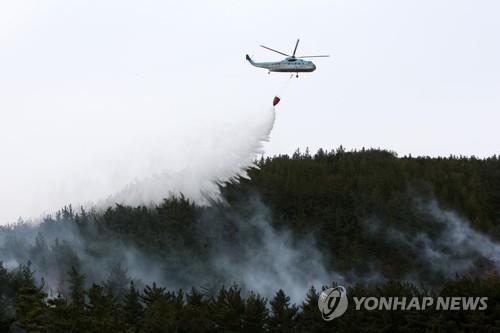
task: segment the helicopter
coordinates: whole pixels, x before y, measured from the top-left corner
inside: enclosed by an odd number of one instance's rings
[[[297,78],[299,72],[312,72],[316,69],[316,65],[312,61],[304,60],[302,59],[306,58],[329,57],[329,55],[298,56],[295,56],[297,48],[299,43],[299,39],[297,39],[292,55],[287,54],[268,47],[263,45],[259,45],[262,47],[269,50],[280,54],[286,56],[284,60],[276,62],[254,62],[248,54],[246,56],[246,60],[250,62],[250,64],[256,67],[268,69],[268,75],[272,72],[277,72],[296,73]]]

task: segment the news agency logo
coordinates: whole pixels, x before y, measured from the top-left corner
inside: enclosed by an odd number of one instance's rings
[[[355,304],[355,310],[361,310],[361,307],[368,311],[378,310],[395,311],[423,311],[428,309],[432,309],[438,311],[482,311],[487,309],[488,305],[487,306],[488,297],[410,297],[352,297]]]
[[[352,297],[356,311],[364,310],[369,311],[377,310],[394,311],[423,311],[430,308],[439,311],[485,311],[488,307],[488,297],[392,297],[388,297],[380,296],[378,297]],[[348,299],[346,290],[343,286],[338,286],[333,288],[329,288],[322,291],[318,299],[318,307],[324,320],[330,321],[343,315],[347,309],[348,305]]]
[[[320,295],[318,299],[318,306],[324,320],[326,321],[330,321],[344,314],[347,309],[348,305],[348,300],[346,290],[343,286],[337,286],[337,287],[325,289]]]

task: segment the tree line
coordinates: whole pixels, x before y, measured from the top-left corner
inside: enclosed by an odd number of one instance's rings
[[[0,328],[2,332],[22,330],[30,333],[41,332],[59,333],[76,332],[133,332],[137,333],[186,332],[194,333],[225,332],[332,332],[388,332],[397,331],[420,332],[494,332],[499,329],[498,316],[500,309],[500,276],[492,275],[481,278],[457,277],[446,282],[437,293],[408,283],[390,281],[378,286],[357,285],[349,287],[347,292],[351,300],[346,313],[332,321],[323,320],[317,304],[321,290],[311,287],[301,304],[293,304],[283,289],[278,290],[270,300],[253,292],[243,292],[237,285],[223,286],[214,293],[196,289],[171,291],[154,284],[138,290],[131,281],[119,291],[108,284],[94,284],[85,289],[85,276],[73,267],[67,274],[69,286],[68,293],[55,295],[48,298],[42,284],[36,284],[30,266],[22,266],[10,273],[2,266],[0,270],[2,297]],[[433,297],[458,296],[488,296],[488,308],[481,311],[443,311],[432,308],[416,311],[391,311],[355,309],[351,296]],[[14,298],[15,309],[10,309],[4,304]],[[9,294],[4,291],[10,288],[14,292]]]
[[[455,156],[444,158],[397,156],[392,152],[380,150],[347,151],[341,147],[332,151],[318,150],[314,155],[307,151],[258,159],[256,168],[249,171],[250,178],[223,186],[223,200],[208,207],[201,207],[181,196],[167,199],[156,207],[131,207],[118,204],[103,211],[64,208],[35,226],[22,222],[0,227],[0,260],[6,261],[0,275],[0,305],[3,327],[34,325],[29,332],[75,332],[79,329],[100,332],[130,332],[175,332],[220,331],[253,331],[241,326],[252,318],[261,331],[280,332],[272,323],[274,318],[272,301],[281,302],[278,313],[293,313],[285,331],[318,332],[339,328],[343,331],[390,331],[395,327],[404,327],[408,330],[463,331],[492,330],[497,327],[499,286],[497,277],[498,253],[490,249],[481,253],[480,243],[468,248],[447,243],[447,222],[428,212],[428,202],[437,202],[442,209],[455,212],[471,230],[485,236],[495,246],[500,238],[500,161],[497,156],[483,159]],[[313,301],[319,291],[311,289],[304,302],[293,306],[284,291],[266,300],[256,292],[224,280],[205,291],[188,278],[201,275],[216,282],[219,274],[207,265],[221,243],[225,244],[224,251],[237,253],[253,243],[260,244],[258,234],[245,234],[239,226],[261,209],[252,203],[255,196],[266,207],[272,230],[290,233],[297,242],[305,236],[312,237],[324,258],[327,271],[340,273],[352,281],[350,294],[368,295],[398,290],[403,294],[429,292],[490,297],[488,311],[474,313],[422,312],[415,313],[349,312],[331,324],[323,322]],[[170,291],[159,282],[145,285],[126,276],[126,267],[120,265],[121,257],[109,272],[107,281],[97,274],[104,268],[93,268],[85,262],[85,258],[103,258],[116,255],[118,243],[123,248],[132,247],[148,255],[148,259],[160,263],[160,277],[182,272],[179,278],[199,289]],[[140,315],[139,326],[125,326],[125,306],[130,297],[137,299],[133,307]],[[442,266],[422,254],[427,243],[434,245],[429,249],[445,258]],[[158,304],[146,300],[152,289],[162,295]],[[47,286],[55,281],[58,287],[49,291]],[[23,265],[12,270],[11,260]],[[412,244],[412,235],[421,235]],[[307,312],[316,319],[309,322]],[[411,277],[413,284],[403,283]],[[373,276],[381,277],[371,282]]]

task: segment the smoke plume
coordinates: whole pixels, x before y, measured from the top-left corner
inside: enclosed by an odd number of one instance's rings
[[[13,269],[29,261],[38,281],[43,278],[47,290],[50,295],[67,292],[67,272],[73,265],[85,274],[87,283],[119,284],[124,291],[131,278],[138,287],[156,282],[172,290],[181,289],[187,290],[194,286],[210,294],[223,285],[239,284],[246,291],[253,291],[270,298],[279,289],[284,289],[294,302],[302,301],[308,289],[313,285],[318,288],[333,281],[344,282],[342,275],[327,269],[324,264],[325,260],[312,235],[295,236],[286,230],[278,230],[273,225],[270,212],[257,195],[240,199],[240,204],[246,206],[243,212],[222,203],[203,208],[203,213],[190,227],[190,239],[184,239],[166,253],[150,253],[130,240],[102,234],[104,230],[98,230],[94,221],[87,224],[83,232],[71,214],[64,213],[55,218],[47,218],[39,225],[21,224],[0,233],[0,259],[8,269]],[[175,239],[176,235],[167,235],[168,239]]]
[[[405,279],[419,282],[438,283],[444,279],[453,277],[457,274],[474,274],[497,270],[500,265],[500,244],[478,231],[472,228],[469,222],[454,211],[443,209],[435,199],[430,200],[414,199],[414,210],[418,223],[415,227],[411,227],[408,222],[397,225],[388,225],[383,219],[373,218],[366,223],[366,232],[370,238],[378,239],[394,248],[404,257],[411,261],[412,269]]]
[[[115,99],[109,91],[109,97],[99,106],[91,104],[92,99],[79,96],[61,96],[60,104],[50,108],[41,115],[38,110],[28,110],[21,117],[13,113],[1,134],[0,147],[3,157],[0,167],[0,225],[13,222],[19,218],[34,218],[52,213],[64,205],[91,207],[106,207],[115,203],[135,205],[154,205],[170,195],[182,193],[201,205],[219,197],[220,185],[247,176],[246,170],[253,165],[256,155],[263,153],[263,143],[268,139],[274,123],[275,109],[259,108],[253,111],[251,106],[241,105],[235,110],[225,112],[208,108],[193,112],[189,105],[181,106],[174,112],[157,99],[136,101],[132,98],[138,94]],[[39,131],[22,132],[23,122],[28,119],[39,124]]]

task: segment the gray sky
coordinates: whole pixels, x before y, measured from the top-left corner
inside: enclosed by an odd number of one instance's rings
[[[0,180],[0,201],[14,209],[3,217],[20,216],[28,207],[7,201],[31,191],[44,198],[46,188],[63,174],[65,178],[84,178],[85,170],[92,173],[93,160],[106,165],[105,156],[111,152],[124,163],[139,158],[143,145],[153,145],[159,136],[172,143],[167,155],[173,168],[181,169],[197,149],[179,142],[217,139],[233,123],[236,136],[247,121],[269,106],[278,91],[282,96],[270,142],[266,146],[266,154],[291,153],[297,148],[334,148],[341,144],[348,148],[378,147],[404,154],[436,156],[454,154],[489,156],[500,151],[498,128],[500,105],[500,1],[388,1],[126,1],[5,1],[0,2]],[[244,56],[247,52],[258,61],[279,60],[280,56],[258,47],[262,44],[287,52],[292,50],[296,38],[301,38],[298,54],[330,54],[334,57],[315,60],[318,70],[290,82],[286,74],[269,74],[246,63]],[[171,157],[181,150],[192,150],[181,158]],[[231,141],[231,131],[223,141]]]

